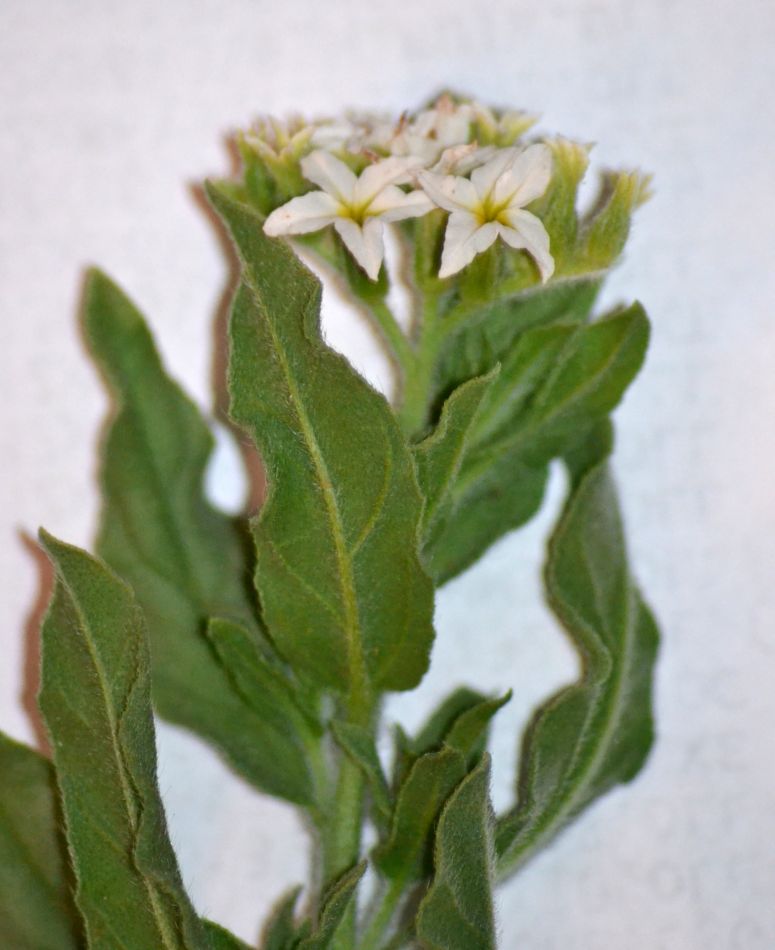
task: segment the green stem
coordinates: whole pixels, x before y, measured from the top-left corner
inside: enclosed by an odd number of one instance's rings
[[[432,387],[438,353],[444,335],[437,314],[438,296],[427,291],[422,298],[421,318],[418,322],[418,337],[412,360],[405,369],[401,402],[397,414],[404,433],[410,438],[422,432],[428,424]]]
[[[404,894],[405,882],[401,879],[397,879],[390,882],[385,890],[379,903],[365,930],[361,943],[360,950],[378,950],[395,915],[399,904]]]
[[[404,332],[399,325],[391,309],[384,300],[377,298],[369,300],[359,297],[361,302],[381,331],[389,347],[401,374],[405,374],[408,367],[414,358],[413,350]]]
[[[362,769],[340,749],[338,756],[338,773],[332,803],[323,818],[324,825],[320,830],[322,849],[322,882],[324,886],[329,885],[358,862],[360,855],[364,800],[365,781]],[[375,716],[376,705],[373,699],[364,693],[349,696],[344,706],[348,721],[363,726],[372,727]],[[357,901],[353,898],[330,946],[331,950],[352,950],[356,947]]]

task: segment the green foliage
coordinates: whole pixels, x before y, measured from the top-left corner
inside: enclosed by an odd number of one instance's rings
[[[529,729],[523,753],[517,806],[499,822],[496,840],[501,871],[507,874],[519,867],[589,803],[616,784],[631,780],[642,766],[652,743],[651,682],[657,647],[657,632],[653,618],[634,584],[628,568],[617,498],[604,460],[593,465],[585,474],[575,471],[576,479],[565,511],[551,541],[546,570],[547,598],[582,655],[584,666],[581,681],[561,691],[540,709]]]
[[[648,179],[634,172],[608,174],[594,210],[582,217],[576,203],[590,148],[559,138],[547,142],[554,161],[548,187],[529,207],[547,234],[556,270],[545,286],[532,255],[498,241],[450,278],[437,276],[449,216],[440,208],[399,226],[401,266],[412,310],[410,330],[392,313],[392,269],[383,265],[373,282],[363,268],[380,261],[376,230],[358,255],[357,232],[372,206],[355,207],[350,174],[424,136],[429,156],[452,120],[468,128],[451,162],[470,158],[477,141],[498,147],[514,144],[533,120],[524,113],[493,111],[447,95],[391,127],[337,129],[325,123],[262,121],[238,142],[245,165],[244,181],[208,186],[207,193],[232,238],[242,272],[230,319],[229,389],[231,418],[260,451],[268,479],[268,498],[254,519],[228,517],[207,503],[202,485],[213,442],[205,419],[165,372],[143,318],[120,290],[97,270],[88,275],[83,321],[86,339],[115,399],[100,466],[103,507],[97,559],[43,534],[57,582],[43,630],[42,711],[53,743],[53,764],[0,735],[0,944],[22,950],[244,950],[246,944],[217,924],[197,917],[183,888],[157,788],[151,693],[158,713],[202,735],[255,787],[299,806],[316,838],[311,885],[299,910],[300,887],[282,899],[263,933],[262,950],[496,950],[493,880],[512,873],[604,791],[637,775],[652,743],[651,687],[658,632],[629,570],[616,495],[607,465],[614,441],[610,417],[645,358],[649,323],[638,303],[597,318],[591,313],[602,282],[624,247],[633,210],[648,196]],[[390,780],[378,755],[384,693],[417,687],[427,669],[433,638],[433,589],[475,562],[497,538],[529,520],[541,504],[550,463],[562,458],[569,475],[569,499],[551,539],[545,571],[547,600],[581,654],[582,676],[539,708],[525,736],[515,805],[495,823],[488,795],[490,722],[507,700],[460,686],[442,700],[413,738],[395,725],[396,753]],[[320,326],[321,285],[284,243],[264,235],[265,216],[312,189],[301,160],[319,146],[328,150],[325,173],[351,182],[332,206],[351,215],[347,245],[324,212],[297,241],[341,278],[341,287],[379,329],[397,370],[394,408],[325,343]],[[357,897],[366,866],[362,828],[370,821],[377,840],[370,854],[376,889],[368,908]],[[394,213],[409,175],[385,199]]]
[[[243,263],[242,283],[234,301],[231,323],[230,389],[232,418],[256,441],[266,464],[270,486],[269,496],[253,526],[258,553],[256,580],[266,622],[284,658],[323,687],[362,696],[376,689],[402,690],[414,687],[425,672],[432,636],[433,589],[419,562],[414,541],[422,507],[410,454],[387,403],[321,340],[319,322],[320,285],[283,244],[264,237],[260,216],[211,187],[208,196],[230,229]]]
[[[55,797],[55,781],[51,763],[34,751],[0,733],[0,880],[0,946],[22,950],[74,950],[80,945],[77,915],[70,896],[66,853]]]
[[[353,900],[357,886],[366,871],[367,863],[363,861],[341,876],[325,895],[317,924],[309,935],[303,938],[298,945],[298,950],[328,950],[335,938],[337,930]]]
[[[156,779],[155,746],[150,700],[150,674],[147,635],[142,614],[130,590],[100,562],[42,532],[41,539],[58,575],[55,593],[43,627],[43,651],[40,705],[51,739],[69,849],[77,883],[75,899],[84,920],[89,947],[98,950],[114,950],[118,946],[133,950],[197,950],[208,947],[208,940],[184,892],[167,831]]]
[[[560,322],[534,328],[521,334],[496,373],[464,384],[446,401],[437,429],[416,448],[420,481],[427,499],[426,506],[424,556],[432,574],[439,584],[468,566],[499,536],[531,516],[541,501],[548,463],[578,441],[580,435],[610,413],[639,369],[648,343],[649,325],[642,308],[637,305],[588,324]]]
[[[494,860],[493,833],[494,822],[488,793],[490,761],[486,755],[451,795],[441,814],[435,836],[433,876],[430,887],[420,906],[417,919],[417,935],[421,946],[427,950],[495,950],[496,944],[492,889]]]
[[[460,752],[448,746],[444,746],[437,751],[425,753],[416,759],[398,793],[390,837],[379,846],[374,855],[375,864],[386,877],[409,881],[423,877],[429,870],[432,831],[442,807],[453,789],[466,774],[466,760]]]
[[[97,551],[133,587],[147,617],[152,643],[154,704],[162,716],[190,728],[215,744],[244,776],[267,791],[301,804],[313,800],[312,781],[304,762],[293,762],[291,749],[284,770],[276,767],[274,730],[242,699],[219,663],[206,637],[207,620],[214,614],[240,619],[258,637],[256,617],[249,596],[249,571],[245,541],[236,523],[209,506],[203,495],[204,470],[212,448],[212,437],[194,405],[165,374],[142,316],[115,284],[98,271],[91,271],[86,289],[83,322],[88,343],[109,384],[117,406],[104,438],[101,478],[104,505]]]
[[[293,889],[279,901],[268,920],[264,929],[261,950],[288,950],[297,942],[298,930],[295,920],[295,909],[301,889],[298,887]]]
[[[202,921],[205,932],[209,939],[209,944],[210,950],[250,950],[249,946],[219,925],[207,920]]]

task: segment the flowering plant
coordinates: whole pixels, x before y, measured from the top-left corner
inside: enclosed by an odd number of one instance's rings
[[[374,950],[414,946],[443,950],[490,950],[496,946],[493,886],[516,871],[600,794],[638,773],[652,742],[650,687],[658,632],[630,574],[609,460],[613,442],[610,415],[643,362],[649,321],[638,304],[592,317],[599,287],[624,247],[632,212],[648,195],[648,179],[637,173],[609,173],[593,210],[581,216],[576,199],[590,149],[562,138],[527,139],[534,117],[444,95],[422,110],[394,120],[356,114],[339,121],[263,120],[237,138],[243,173],[239,180],[207,184],[207,194],[231,238],[242,268],[229,322],[230,420],[261,452],[270,490],[256,517],[230,518],[207,503],[201,486],[212,439],[201,414],[165,373],[142,317],[115,284],[96,270],[87,279],[83,317],[86,337],[117,404],[104,441],[101,476],[104,504],[96,557],[41,533],[58,579],[43,631],[40,707],[51,738],[53,764],[7,739],[1,739],[0,839],[5,843],[0,893],[2,944],[22,948],[234,948],[246,945],[222,928],[197,916],[181,882],[157,787],[152,710],[203,735],[254,786],[303,810],[315,835],[309,887],[284,899],[262,933],[265,950]],[[434,590],[473,564],[500,536],[527,522],[540,507],[550,463],[565,465],[569,497],[547,547],[546,598],[583,658],[581,677],[539,708],[525,734],[515,803],[496,817],[488,799],[487,726],[510,696],[487,696],[459,683],[414,737],[397,727],[390,769],[378,751],[383,696],[418,686],[431,662]],[[320,284],[285,241],[336,275],[379,330],[397,371],[392,406],[323,341],[319,324]],[[408,330],[393,312],[389,293],[401,282],[413,306]],[[361,880],[369,868],[372,894],[367,902]],[[363,844],[367,825],[376,844]]]

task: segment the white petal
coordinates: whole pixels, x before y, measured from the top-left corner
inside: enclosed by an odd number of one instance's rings
[[[457,211],[450,215],[446,230],[439,277],[444,278],[456,273],[472,261],[475,256],[488,248],[498,237],[498,224],[490,222],[480,226],[478,219],[470,213]]]
[[[369,217],[378,216],[384,221],[397,221],[423,215],[434,209],[434,205],[423,191],[414,191],[406,193],[396,186],[391,185],[381,191],[369,206],[366,213]]]
[[[444,176],[425,171],[418,173],[418,181],[426,193],[436,205],[450,212],[463,211],[472,211],[478,208],[480,202],[476,190],[470,181],[464,178],[456,176]]]
[[[511,165],[519,154],[516,148],[503,148],[496,151],[492,158],[483,165],[472,172],[471,180],[479,196],[483,198],[489,195],[498,179]]]
[[[377,197],[383,190],[389,186],[410,181],[412,170],[420,168],[422,163],[418,157],[392,157],[376,162],[363,170],[354,187],[352,201],[355,206],[367,205]]]
[[[384,255],[383,226],[379,219],[373,218],[366,221],[362,227],[352,220],[347,218],[339,218],[334,222],[334,226],[348,249],[358,263],[372,280],[377,280]]]
[[[493,199],[498,204],[508,202],[513,207],[523,207],[544,193],[550,180],[552,172],[552,152],[545,144],[533,144],[519,154],[511,166],[498,180],[493,191]]]
[[[321,191],[316,191],[294,198],[282,206],[274,210],[267,218],[264,224],[264,232],[272,237],[287,234],[301,234],[321,229],[334,221],[341,211],[341,204],[330,195]]]
[[[454,146],[444,150],[436,163],[431,170],[433,173],[465,175],[478,166],[483,164],[493,157],[496,150],[494,146],[479,147],[473,142],[468,144]]]
[[[506,215],[510,228],[499,224],[499,232],[502,239],[512,247],[526,250],[534,259],[541,274],[542,282],[546,282],[554,271],[554,260],[550,252],[550,241],[549,236],[543,224],[539,218],[529,212],[522,210],[509,210]]]
[[[302,173],[307,179],[345,204],[350,201],[357,179],[353,171],[344,163],[328,152],[321,150],[317,150],[304,157],[301,161],[300,165]]]

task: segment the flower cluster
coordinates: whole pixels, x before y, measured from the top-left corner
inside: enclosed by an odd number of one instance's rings
[[[457,273],[500,238],[509,247],[525,252],[533,259],[544,283],[554,271],[549,235],[540,217],[525,208],[545,193],[552,177],[553,151],[541,141],[526,146],[519,140],[535,120],[524,112],[496,112],[478,103],[455,100],[444,94],[429,108],[393,121],[381,116],[353,115],[340,122],[262,122],[242,139],[246,148],[253,150],[285,185],[286,201],[268,209],[264,230],[270,236],[306,234],[332,226],[359,265],[372,280],[377,280],[384,257],[384,227],[390,223],[420,217],[438,209],[448,214],[438,276],[445,279]]]

